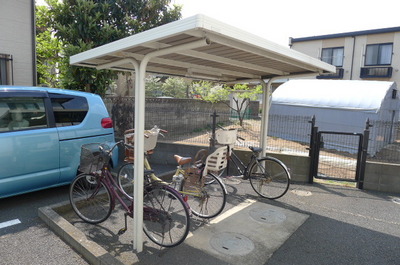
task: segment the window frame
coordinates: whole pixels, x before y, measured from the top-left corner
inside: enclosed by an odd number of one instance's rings
[[[83,96],[72,95],[55,93],[49,93],[49,97],[51,102],[52,107],[52,111],[54,115],[54,119],[56,127],[62,127],[75,126],[80,124],[84,121],[87,116],[89,112],[89,102],[87,98]],[[69,99],[77,101],[82,101],[85,103],[82,108],[76,108],[74,105],[69,108],[63,108],[68,106],[65,106],[57,101],[61,99]],[[66,119],[62,120],[59,119]]]
[[[12,55],[8,54],[0,54],[0,85],[13,85],[14,81],[13,78],[13,60]]]
[[[321,61],[328,63],[337,67],[343,67],[344,61],[344,46],[340,46],[336,47],[332,47],[322,48],[321,53]],[[342,51],[341,64],[339,65],[334,65],[333,62],[333,58],[334,58],[333,54],[334,50],[338,50],[341,49]],[[330,56],[328,57],[324,57],[323,55],[325,50],[326,51],[329,50],[330,50]],[[322,59],[327,58],[330,60],[328,61],[326,61]]]
[[[393,49],[393,43],[389,42],[390,43],[382,43],[368,44],[366,45],[365,54],[364,66],[388,66],[392,65]],[[380,63],[378,62],[382,59],[381,54],[381,47],[386,46],[391,44],[391,48],[390,61],[389,63]],[[368,63],[368,55],[369,47],[375,47],[377,46],[378,48],[378,53],[376,57],[376,62]]]
[[[18,131],[33,130],[45,129],[49,128],[54,127],[54,121],[53,114],[50,110],[50,101],[47,95],[47,93],[40,92],[22,91],[16,91],[10,90],[6,92],[2,91],[0,93],[0,98],[23,98],[38,99],[42,99],[43,101],[44,113],[46,116],[45,118],[46,122],[46,126],[42,126],[38,127],[34,126],[30,126],[22,129],[14,130],[1,130],[0,133],[5,133]]]

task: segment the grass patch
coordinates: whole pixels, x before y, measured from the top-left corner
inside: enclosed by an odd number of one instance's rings
[[[355,182],[346,181],[330,180],[314,178],[314,182],[316,183],[332,185],[348,187],[356,188],[357,183]]]

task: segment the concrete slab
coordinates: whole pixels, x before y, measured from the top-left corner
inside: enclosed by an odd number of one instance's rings
[[[150,241],[145,241],[144,251],[136,254],[132,249],[132,228],[125,234],[118,237],[116,233],[123,222],[122,214],[114,214],[102,224],[95,226],[81,222],[74,215],[68,202],[39,209],[39,216],[53,231],[82,255],[92,264],[187,264],[264,264],[272,255],[290,236],[300,226],[306,221],[308,215],[299,213],[286,209],[251,200],[247,200],[242,203],[230,209],[208,223],[193,219],[191,233],[184,243],[175,248],[161,249]]]
[[[264,264],[273,253],[277,249],[287,240],[294,231],[305,222],[308,216],[300,213],[247,199],[246,201],[224,213],[211,221],[209,225],[200,228],[190,237],[184,243],[199,249],[220,260],[232,264]],[[245,248],[248,250],[246,254]]]

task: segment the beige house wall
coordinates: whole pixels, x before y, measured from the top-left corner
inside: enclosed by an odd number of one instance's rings
[[[347,80],[371,80],[394,81],[398,84],[400,84],[400,32],[392,32],[390,33],[386,33],[366,35],[361,35],[350,37],[329,38],[316,40],[308,40],[300,42],[294,42],[291,44],[291,48],[316,58],[321,58],[321,53],[323,48],[344,47],[344,59],[343,64],[344,74],[342,79]],[[364,62],[366,47],[368,45],[378,43],[393,43],[393,51],[391,68],[393,67],[392,78],[375,78],[361,79],[360,74],[361,68],[365,67]]]
[[[0,54],[7,54],[12,55],[13,61],[13,85],[25,85],[30,86],[35,85],[36,82],[34,77],[36,72],[34,45],[33,36],[34,32],[33,21],[33,10],[34,0],[21,0],[17,1],[11,0],[0,0]]]

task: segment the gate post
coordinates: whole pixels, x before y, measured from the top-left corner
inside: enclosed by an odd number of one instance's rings
[[[370,124],[369,118],[368,120],[367,118],[366,125],[363,135],[362,149],[361,153],[360,162],[360,168],[359,177],[357,181],[357,188],[362,189],[363,189],[364,179],[365,172],[366,162],[368,147],[370,130],[369,129],[374,125]]]
[[[215,140],[216,123],[216,118],[220,116],[218,115],[217,114],[215,110],[214,110],[213,114],[209,115],[212,117],[212,136],[210,140],[210,148],[212,151],[215,147],[216,139]]]
[[[311,123],[311,130],[310,141],[309,154],[310,160],[309,177],[309,181],[308,181],[311,185],[313,182],[313,178],[316,172],[316,168],[318,164],[316,161],[317,147],[317,141],[318,127],[315,126],[315,115],[313,115],[311,121],[308,122]]]

